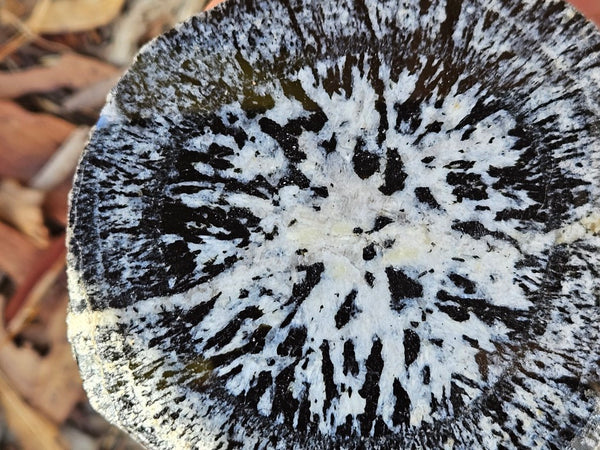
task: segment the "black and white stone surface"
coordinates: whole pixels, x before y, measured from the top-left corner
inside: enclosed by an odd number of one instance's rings
[[[572,442],[592,444],[597,435],[600,346],[599,302],[600,190],[600,33],[564,2],[551,0],[288,0],[231,0],[208,14],[192,19],[148,45],[112,93],[78,168],[71,201],[69,237],[70,334],[90,398],[96,408],[151,448],[336,449],[458,448],[564,448]]]

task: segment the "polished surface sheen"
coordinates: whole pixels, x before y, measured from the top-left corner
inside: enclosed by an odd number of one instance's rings
[[[600,142],[600,33],[561,1],[489,0],[229,1],[207,14],[192,19],[146,46],[112,93],[83,156],[73,188],[69,230],[70,334],[91,401],[104,414],[152,448],[411,448],[564,448],[570,443],[595,443],[599,348]]]

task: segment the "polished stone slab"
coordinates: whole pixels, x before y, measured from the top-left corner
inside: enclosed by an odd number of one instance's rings
[[[595,432],[599,375],[600,116],[600,33],[564,2],[507,0],[310,1],[231,0],[207,14],[195,17],[146,46],[110,96],[81,161],[72,193],[69,229],[70,334],[90,399],[97,409],[151,448],[481,448],[562,448]]]

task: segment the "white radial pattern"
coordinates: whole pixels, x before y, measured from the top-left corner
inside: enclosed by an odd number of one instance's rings
[[[149,446],[216,448],[441,448],[557,448],[589,434],[585,421],[595,420],[598,338],[598,276],[600,97],[594,87],[600,78],[600,35],[563,3],[461,0],[363,1],[336,3],[304,1],[274,2],[247,0],[192,20],[148,46],[114,91],[81,162],[72,196],[69,265],[71,295],[70,334],[94,405]],[[582,28],[589,36],[583,44],[574,30]],[[241,33],[236,24],[249,24]]]

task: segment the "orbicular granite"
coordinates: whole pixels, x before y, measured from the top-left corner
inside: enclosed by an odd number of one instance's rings
[[[114,90],[80,163],[73,191],[69,227],[70,334],[90,398],[98,410],[152,448],[241,448],[245,449],[556,448],[594,440],[599,373],[600,119],[600,32],[561,1],[505,0],[288,0],[229,0],[225,5],[180,26],[149,44]]]

